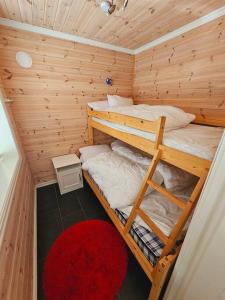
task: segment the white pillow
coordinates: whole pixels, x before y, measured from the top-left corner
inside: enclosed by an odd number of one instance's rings
[[[169,191],[178,192],[191,186],[197,181],[197,177],[178,168],[174,166],[167,164],[164,162],[160,161],[157,166],[156,170],[160,173],[163,178],[164,185]],[[134,162],[135,162],[144,166],[149,166],[152,160],[152,159],[139,153],[134,147],[128,145],[121,141],[117,140],[113,142],[112,141],[111,146],[113,151],[122,156],[126,157]]]
[[[98,155],[98,154],[112,151],[109,145],[103,144],[105,145],[96,145],[83,147],[79,149],[80,153],[81,153],[81,157],[80,158],[82,162],[84,162]]]
[[[84,163],[85,161],[84,157],[82,156],[84,155],[80,155],[80,159],[81,163]]]
[[[133,147],[119,140],[115,140],[115,141],[111,143],[111,147],[113,151],[120,155],[125,157],[131,160],[144,166],[149,166],[152,159],[148,157],[143,155],[139,152]]]
[[[173,106],[161,105],[150,105],[149,108],[149,118],[153,121],[158,120],[161,116],[165,116],[166,118],[165,131],[168,131],[181,128],[186,126],[192,122],[195,118],[196,116],[193,114],[187,113],[185,112],[181,109]]]
[[[108,103],[110,107],[119,106],[126,106],[133,105],[133,99],[131,98],[122,97],[117,95],[107,95],[108,101]]]
[[[100,101],[92,102],[88,103],[88,105],[89,107],[94,109],[95,110],[100,110],[109,108],[109,105],[107,100],[105,101]]]
[[[160,173],[162,176],[164,180],[164,184],[166,188],[166,189],[172,192],[179,192],[197,183],[198,178],[195,176],[185,171],[174,166],[168,164],[164,162],[160,161],[157,167],[157,169]]]

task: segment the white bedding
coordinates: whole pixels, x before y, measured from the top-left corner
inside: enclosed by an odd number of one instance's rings
[[[141,205],[142,210],[144,211],[161,230],[165,235],[170,236],[171,230],[175,225],[178,219],[181,212],[181,209],[159,193],[155,191],[145,196],[145,197]],[[187,200],[190,194],[191,189],[187,190],[184,190],[178,194],[175,195],[182,199]],[[149,229],[151,231],[144,221],[138,216],[137,216],[135,220],[138,224],[144,227]],[[127,207],[120,210],[129,216],[132,209],[132,205]],[[183,229],[185,230],[187,226]]]
[[[197,177],[174,166],[168,164],[164,162],[160,161],[157,166],[156,170],[162,175],[166,189],[172,192],[176,192],[181,191],[186,188],[192,185],[197,183]],[[127,158],[139,164],[149,167],[152,159],[149,157],[145,156],[141,153],[137,151],[137,149],[119,140],[117,140],[111,143],[112,150],[118,154]]]
[[[112,151],[108,152],[99,154],[93,158],[89,159],[84,163],[83,162],[82,168],[88,172],[97,184],[107,199],[109,203],[111,208],[122,208],[127,206],[132,205],[139,190],[144,178],[146,174],[146,168],[119,155]],[[154,181],[161,185],[163,181],[162,177],[158,171],[156,171],[153,177]],[[151,192],[152,190],[148,188],[147,193]]]
[[[119,209],[129,216],[130,212],[131,212],[133,203],[143,181],[147,168],[122,156],[112,151],[108,152],[98,154],[94,157],[89,159],[83,163],[82,168],[88,172],[103,193],[110,205],[111,209]],[[178,206],[169,201],[168,199],[157,192],[150,189],[149,188],[140,207],[148,214],[155,223],[168,237],[181,212]],[[190,187],[174,194],[181,199],[187,200],[193,187]],[[163,178],[160,173],[161,172],[156,171],[152,179],[159,184],[162,184]],[[139,224],[151,230],[141,218],[139,216],[134,220]]]
[[[193,124],[186,125],[186,127],[170,131],[164,133],[163,144],[169,147],[203,158],[210,160],[212,160],[214,156],[219,143],[223,133],[223,128],[197,125]],[[117,130],[139,136],[149,140],[154,141],[155,139],[155,134],[150,133],[136,129],[126,126],[113,123],[97,118],[92,118],[97,122],[104,125]]]

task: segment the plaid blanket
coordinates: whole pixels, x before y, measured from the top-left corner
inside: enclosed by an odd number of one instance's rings
[[[155,266],[159,257],[161,255],[164,245],[154,233],[150,231],[146,228],[140,225],[135,222],[134,221],[131,227],[130,233],[133,238],[142,251],[143,253],[153,266]],[[126,224],[128,216],[123,212],[118,209],[115,209],[115,211],[122,224]]]

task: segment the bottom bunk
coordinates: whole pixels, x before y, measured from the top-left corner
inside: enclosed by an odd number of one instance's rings
[[[175,261],[179,251],[179,247],[176,248],[173,253],[167,256],[160,259],[160,253],[163,248],[163,244],[153,232],[135,222],[132,225],[131,229],[127,234],[124,230],[124,226],[128,217],[125,213],[118,209],[112,209],[109,204],[107,200],[100,189],[96,183],[87,171],[83,170],[84,177],[95,194],[101,203],[103,207],[122,236],[148,277],[152,283],[152,287],[149,299],[154,300],[158,299],[161,290],[167,274]]]
[[[84,176],[109,216],[129,247],[151,282],[153,287],[149,299],[153,300],[157,300],[162,284],[171,265],[176,258],[179,251],[179,245],[183,238],[187,228],[191,215],[193,209],[205,179],[202,175],[201,179],[176,167],[165,163],[159,160],[160,151],[157,150],[153,158],[145,157],[134,149],[118,141],[111,143],[111,148],[106,145],[97,145],[85,147],[80,149],[83,170]],[[147,185],[148,182],[152,183]]]

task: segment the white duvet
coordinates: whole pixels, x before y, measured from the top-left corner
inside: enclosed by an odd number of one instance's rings
[[[82,166],[83,170],[86,170],[91,176],[97,184],[105,196],[110,205],[111,208],[123,208],[127,206],[132,205],[139,190],[144,178],[146,174],[147,169],[132,161],[117,154],[112,151],[112,152],[103,153],[99,154],[93,158],[86,161]],[[163,180],[162,176],[156,171],[152,179],[159,184],[162,184]],[[147,193],[151,192],[152,190],[148,188]]]
[[[219,127],[204,126],[192,124],[186,125],[186,127],[174,130],[169,131],[164,133],[163,144],[167,146],[205,159],[212,160],[215,155],[218,146],[223,133],[224,129]],[[92,118],[99,123],[120,131],[142,137],[151,141],[155,141],[155,134],[136,129],[126,126],[110,122],[96,118]]]
[[[157,166],[157,171],[162,175],[166,189],[174,192],[181,191],[197,182],[197,178],[193,175],[173,166],[160,161]],[[135,162],[146,167],[150,165],[152,159],[148,157],[139,152],[133,147],[121,141],[117,140],[111,143],[112,150],[116,153],[120,155],[130,159],[130,160]]]

